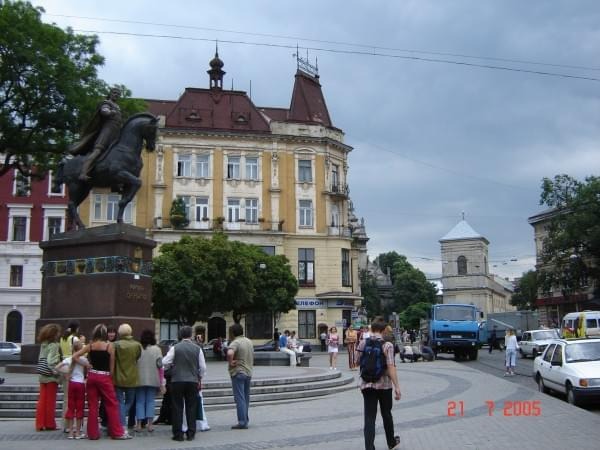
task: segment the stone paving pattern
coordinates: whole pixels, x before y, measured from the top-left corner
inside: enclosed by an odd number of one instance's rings
[[[597,415],[583,409],[573,407],[560,399],[548,396],[501,378],[495,377],[450,360],[438,361],[431,363],[397,364],[403,400],[394,403],[393,413],[397,433],[401,436],[403,449],[497,449],[516,448],[520,450],[533,449],[596,449],[600,447],[600,423]],[[63,449],[114,448],[157,450],[178,448],[216,450],[235,449],[248,450],[271,449],[364,449],[362,430],[362,397],[357,387],[349,391],[314,400],[250,407],[250,428],[246,430],[231,430],[230,426],[235,423],[235,411],[231,409],[208,412],[211,431],[198,434],[195,441],[179,443],[170,440],[170,427],[161,426],[151,435],[145,432],[128,441],[115,441],[105,438],[98,441],[69,441],[62,432],[34,433],[32,421],[0,422],[0,449],[59,448]],[[540,401],[541,416],[504,416],[502,408],[505,401]],[[209,364],[210,380],[225,379],[223,363]],[[455,417],[448,417],[448,401],[464,401],[464,416],[460,418],[458,406]],[[271,371],[271,375],[288,376],[295,370],[304,373],[305,369],[275,368],[260,368]],[[378,416],[376,447],[382,449],[386,448],[381,420]],[[328,362],[325,355],[315,355],[310,364],[327,371]],[[490,417],[486,400],[495,401],[496,409]],[[338,367],[347,367],[347,361],[342,352]]]

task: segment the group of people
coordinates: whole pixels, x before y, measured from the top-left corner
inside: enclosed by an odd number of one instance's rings
[[[296,337],[296,332],[294,331],[285,330],[283,333],[280,333],[276,327],[274,333],[274,340],[276,348],[281,352],[288,354],[290,359],[290,367],[296,367],[300,360],[303,349],[303,345],[300,345]]]
[[[63,385],[64,399],[63,427],[69,439],[100,439],[99,421],[107,428],[108,435],[114,439],[129,439],[133,436],[126,430],[132,418],[135,433],[142,432],[144,427],[151,434],[155,423],[172,423],[173,440],[179,441],[194,440],[197,428],[203,431],[209,430],[202,398],[202,379],[207,371],[202,346],[204,339],[204,327],[196,327],[195,337],[191,327],[185,326],[179,330],[179,342],[170,348],[165,357],[157,345],[153,330],[142,330],[139,342],[133,338],[133,330],[129,324],[121,324],[116,330],[100,323],[94,327],[89,344],[78,331],[79,325],[73,321],[63,333],[60,324],[48,324],[41,328],[37,339],[41,345],[37,368],[40,386],[40,394],[37,402],[35,427],[37,431],[58,430],[55,415],[58,386]],[[244,337],[241,325],[235,324],[229,329],[233,340],[228,347],[227,356],[238,420],[232,429],[244,429],[248,427],[248,407],[253,364],[253,347],[251,341]],[[164,394],[161,414],[155,422],[155,397],[159,391]],[[88,410],[87,435],[82,432],[86,397]]]

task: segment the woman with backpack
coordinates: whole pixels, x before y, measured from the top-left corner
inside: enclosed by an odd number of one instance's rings
[[[339,347],[339,337],[337,333],[337,328],[334,326],[330,328],[330,332],[327,338],[327,342],[330,364],[330,370],[337,370],[336,366]]]

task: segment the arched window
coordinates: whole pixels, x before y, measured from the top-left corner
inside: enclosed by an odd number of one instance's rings
[[[466,257],[462,256],[457,257],[457,265],[458,275],[466,275],[467,273],[467,261]]]
[[[19,311],[13,310],[7,315],[6,324],[6,341],[18,343],[21,343],[22,339],[22,316]]]

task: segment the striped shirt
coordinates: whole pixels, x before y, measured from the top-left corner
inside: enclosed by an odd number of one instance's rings
[[[377,381],[373,383],[369,382],[365,382],[361,377],[361,383],[360,388],[361,390],[370,388],[382,390],[390,389],[394,388],[392,382],[386,371],[386,373]],[[393,367],[392,371],[395,370],[395,363],[394,348],[392,342],[383,342],[382,348],[386,358],[386,362],[388,370]],[[366,345],[367,340],[361,340],[358,346],[357,351],[362,353]],[[373,334],[371,338],[383,341],[382,335],[377,334]]]

